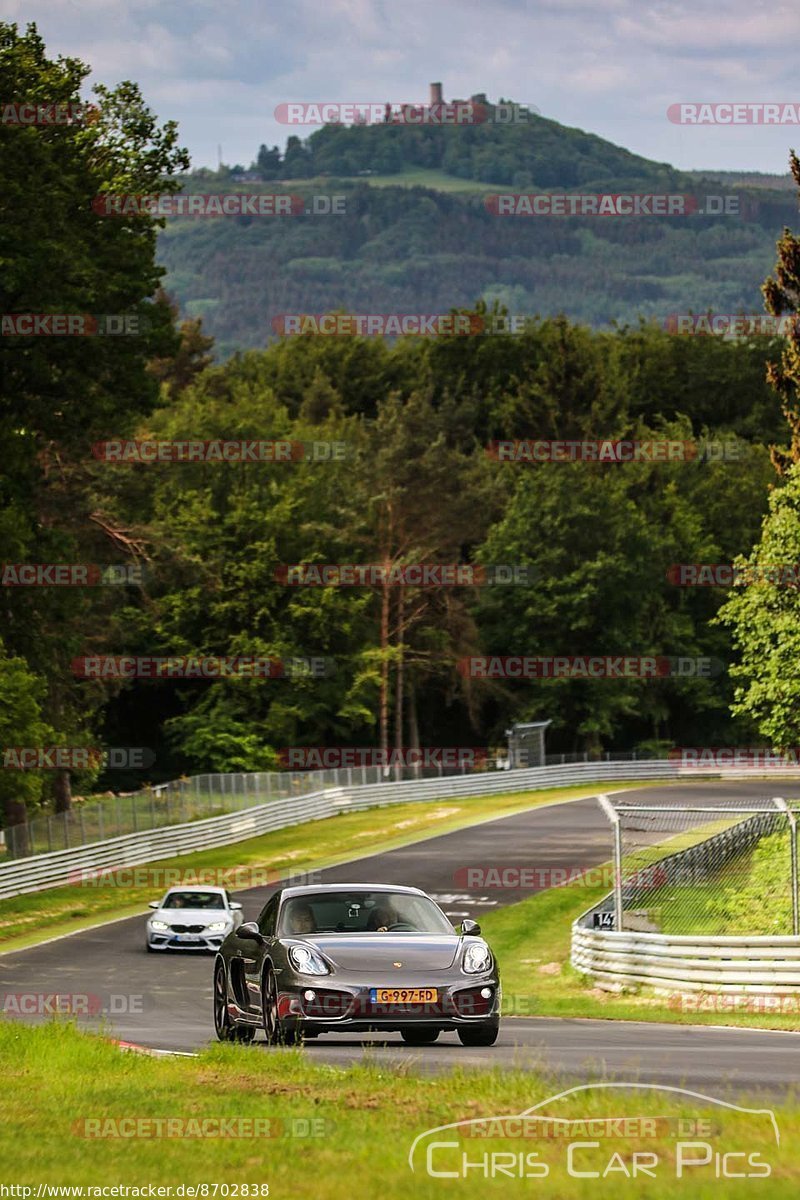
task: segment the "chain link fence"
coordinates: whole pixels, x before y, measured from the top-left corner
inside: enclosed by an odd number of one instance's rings
[[[799,934],[800,930],[798,907],[797,817],[800,813],[800,800],[728,798],[703,804],[688,802],[613,803],[605,796],[600,800],[614,830],[614,892],[588,916],[593,927],[644,933],[703,936]]]

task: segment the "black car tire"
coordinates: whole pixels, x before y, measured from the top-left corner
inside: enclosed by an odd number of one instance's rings
[[[404,1042],[410,1045],[425,1045],[434,1043],[437,1039],[440,1031],[438,1029],[414,1028],[405,1028],[401,1030],[401,1036]]]
[[[213,992],[214,1014],[214,1022],[215,1030],[218,1040],[225,1042],[233,1041],[237,1034],[236,1026],[231,1022],[227,1007],[227,987],[224,964],[220,961],[215,968]]]
[[[297,1024],[284,1025],[279,1018],[277,1012],[277,983],[273,967],[269,964],[264,971],[262,987],[262,1005],[263,1025],[267,1043],[271,1045],[295,1045],[301,1040],[302,1034]]]
[[[459,1027],[457,1032],[462,1045],[471,1047],[490,1046],[496,1042],[499,1032],[499,1021],[486,1022],[473,1026]]]

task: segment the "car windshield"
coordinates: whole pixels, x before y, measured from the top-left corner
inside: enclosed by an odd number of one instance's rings
[[[453,927],[434,903],[426,896],[397,892],[376,890],[353,892],[348,891],[304,894],[287,900],[283,906],[280,921],[280,934],[299,935],[319,933],[374,933],[397,932],[426,933],[454,933]]]
[[[163,909],[223,909],[225,905],[223,896],[219,893],[198,891],[194,892],[184,891],[182,892],[170,892],[165,898],[162,905]]]

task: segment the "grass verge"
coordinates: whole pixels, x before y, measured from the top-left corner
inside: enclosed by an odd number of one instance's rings
[[[602,989],[570,966],[571,922],[610,892],[608,882],[590,885],[575,881],[481,917],[481,929],[499,958],[503,987],[503,1011],[506,1015],[620,1019],[689,1024],[720,1025],[788,1030],[800,1029],[800,996],[776,997],[770,1001],[776,1008],[758,1012],[744,1011],[742,997],[726,999],[712,994],[686,995],[659,993],[655,988],[633,987],[620,994]],[[608,863],[601,873],[606,876],[612,867]]]
[[[183,876],[218,870],[237,871],[242,877],[262,869],[283,875],[316,869],[399,846],[548,803],[577,799],[595,794],[596,786],[580,786],[531,792],[407,803],[349,813],[290,827],[227,846],[158,861],[152,879],[164,879],[162,872],[181,871]],[[79,930],[95,923],[141,913],[149,901],[164,893],[165,887],[154,881],[143,887],[130,887],[125,875],[105,876],[93,883],[64,886],[0,901],[0,950],[20,949],[54,936]],[[614,790],[641,785],[614,783]]]
[[[735,1103],[762,1110],[746,1113],[680,1093],[634,1089],[622,1092],[595,1088],[547,1103],[540,1112],[566,1121],[630,1118],[637,1125],[604,1124],[590,1132],[583,1126],[527,1125],[523,1141],[514,1125],[471,1126],[473,1137],[449,1130],[418,1143],[411,1172],[408,1154],[417,1136],[452,1122],[517,1114],[556,1095],[565,1085],[537,1074],[514,1071],[456,1072],[427,1077],[392,1067],[361,1065],[344,1068],[315,1065],[304,1052],[217,1046],[194,1058],[150,1058],[122,1053],[108,1042],[55,1021],[35,1028],[0,1021],[0,1069],[7,1084],[0,1097],[0,1115],[7,1152],[1,1182],[31,1187],[34,1198],[38,1187],[170,1186],[174,1197],[189,1187],[207,1185],[204,1196],[252,1196],[291,1197],[295,1200],[347,1200],[356,1195],[389,1200],[542,1196],[565,1198],[652,1194],[664,1198],[790,1196],[800,1187],[800,1166],[795,1149],[800,1131],[800,1109],[794,1098],[782,1105],[737,1096]],[[430,1150],[433,1170],[457,1172],[458,1178],[433,1177],[426,1169],[427,1149],[434,1140],[456,1144]],[[650,1175],[629,1179],[636,1153],[643,1155]],[[572,1171],[597,1172],[595,1178],[568,1174],[568,1144],[576,1141]],[[677,1172],[680,1156],[706,1162]],[[761,1178],[720,1178],[721,1171],[758,1174]],[[773,1110],[781,1140],[778,1146],[769,1109]],[[740,1154],[720,1165],[721,1154]],[[559,1128],[561,1136],[535,1136]],[[500,1136],[475,1137],[480,1130]]]

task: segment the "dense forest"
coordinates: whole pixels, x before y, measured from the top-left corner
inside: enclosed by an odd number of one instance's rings
[[[639,309],[650,270],[651,304],[702,310],[711,297],[760,312],[759,282],[773,266],[780,225],[762,215],[746,224],[696,217],[696,228],[612,219],[602,227],[493,221],[479,200],[417,190],[358,187],[346,217],[267,224],[256,219],[162,223],[145,214],[107,220],[92,213],[92,198],[105,191],[170,192],[185,184],[188,163],[172,123],[160,127],[132,83],[102,94],[102,116],[91,127],[0,128],[2,313],[138,313],[144,330],[136,337],[29,338],[17,333],[0,340],[3,439],[1,563],[129,564],[138,570],[117,586],[2,588],[0,688],[3,746],[94,743],[150,747],[156,759],[147,777],[277,766],[284,746],[363,745],[497,746],[510,721],[549,719],[548,749],[570,751],[783,742],[793,734],[794,696],[773,656],[778,629],[798,620],[796,588],[680,587],[675,564],[727,563],[752,553],[767,563],[799,546],[794,463],[800,454],[794,396],[797,336],[681,337],[646,319],[594,330],[567,312],[544,314],[519,334],[384,338],[303,335],[248,349],[270,305],[321,313],[353,302],[376,311],[465,311],[483,325],[529,299],[561,309],[592,273],[609,321],[621,303]],[[458,664],[478,655],[641,655],[714,660],[714,674],[655,678],[498,680],[471,677]],[[330,671],[213,680],[80,678],[74,663],[87,655],[251,656],[282,661],[324,659]],[[287,565],[362,563],[396,567],[432,563],[523,568],[519,584],[289,586]],[[666,439],[696,447],[685,459],[626,462],[502,462],[490,444],[531,439]],[[10,92],[74,98],[88,69],[73,60],[50,61],[36,32],[0,25],[0,64]],[[96,447],[112,439],[140,442],[274,442],[344,448],[342,453],[296,451],[274,461],[107,461]],[[586,137],[585,158],[573,154],[571,184],[634,183],[643,160],[611,157],[600,172],[603,142]],[[54,796],[53,772],[0,772],[6,823]],[[796,246],[787,233],[778,248],[782,267],[764,293],[770,313],[797,312]],[[58,772],[54,799],[68,805],[71,791],[135,786],[141,777]],[[181,316],[174,302],[206,288],[207,320]],[[680,273],[689,257],[709,289],[698,295]],[[642,291],[624,292],[625,264],[637,264]],[[749,625],[760,629],[757,654],[746,644]],[[319,155],[340,134],[313,142]],[[220,330],[223,354],[207,335]],[[474,256],[464,245],[480,230]],[[757,686],[768,670],[773,691]]]

